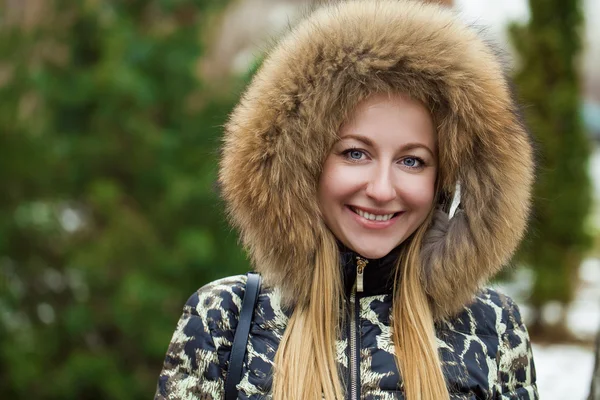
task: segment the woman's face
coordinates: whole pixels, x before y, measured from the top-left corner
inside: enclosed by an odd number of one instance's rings
[[[433,122],[427,109],[418,101],[398,95],[377,94],[360,103],[351,115],[350,121],[341,127],[339,134],[340,140],[334,144],[325,162],[318,188],[318,201],[326,225],[343,244],[366,258],[379,258],[385,256],[414,232],[425,220],[433,204],[437,165],[437,152]]]

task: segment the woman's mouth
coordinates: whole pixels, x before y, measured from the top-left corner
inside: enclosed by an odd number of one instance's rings
[[[367,220],[375,222],[383,222],[388,221],[393,218],[400,214],[400,212],[385,213],[385,211],[379,212],[368,212],[357,207],[349,206],[350,210],[361,217]]]

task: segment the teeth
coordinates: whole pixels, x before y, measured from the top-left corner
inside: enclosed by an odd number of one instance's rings
[[[386,221],[390,219],[395,215],[393,214],[381,215],[377,215],[365,212],[359,209],[353,209],[357,214],[366,219],[373,221]]]

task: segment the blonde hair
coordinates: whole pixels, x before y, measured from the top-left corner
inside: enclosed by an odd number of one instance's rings
[[[294,310],[275,356],[275,370],[273,388],[274,400],[285,399],[297,400],[311,399],[344,399],[343,390],[337,373],[336,352],[336,340],[339,336],[340,318],[340,306],[343,294],[341,272],[339,266],[339,252],[332,234],[323,237],[316,255],[310,295],[308,305]]]
[[[449,399],[449,394],[444,377],[438,352],[433,318],[428,298],[421,282],[420,272],[421,270],[420,251],[424,236],[432,216],[432,211],[428,218],[428,223],[421,225],[415,233],[403,256],[399,261],[396,271],[394,295],[392,310],[392,338],[396,354],[395,359],[402,377],[406,398],[410,400],[438,400]]]
[[[343,296],[341,269],[339,265],[339,252],[332,234],[323,237],[316,255],[311,291],[308,305],[294,310],[275,357],[275,369],[273,389],[274,400],[299,400],[310,399],[343,400],[345,396],[337,371],[336,352],[336,342],[340,332],[340,306]],[[420,280],[420,250],[424,236],[433,214],[433,209],[426,220],[407,241],[397,263],[394,285],[394,297],[391,320],[396,363],[401,374],[406,398],[410,400],[437,400],[450,399],[444,378],[435,340],[434,322],[428,299]]]

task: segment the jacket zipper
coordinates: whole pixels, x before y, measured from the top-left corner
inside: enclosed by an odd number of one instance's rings
[[[364,270],[368,262],[367,260],[357,256],[357,275],[356,282],[351,293],[350,300],[350,386],[350,396],[351,400],[359,400],[360,371],[359,364],[360,361],[357,353],[359,346],[359,309],[357,293],[363,292],[364,288],[363,284]]]
[[[363,292],[364,288],[364,280],[363,282],[364,274],[364,270],[368,262],[367,260],[360,257],[357,257],[357,276],[356,285],[357,283],[356,290],[358,292]]]

